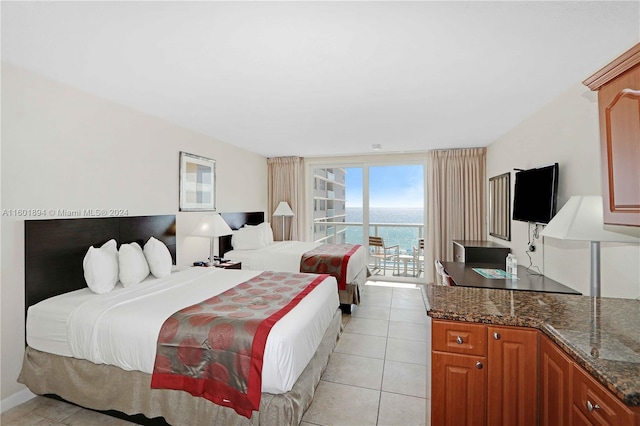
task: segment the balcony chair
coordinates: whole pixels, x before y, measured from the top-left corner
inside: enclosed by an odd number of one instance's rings
[[[413,274],[415,277],[419,277],[420,273],[424,272],[424,239],[421,238],[417,247],[415,245],[413,248],[413,265],[414,269],[413,270]]]
[[[399,274],[399,245],[397,244],[389,246],[386,246],[382,237],[369,236],[369,247],[374,251],[370,253],[370,257],[373,261],[372,269],[374,274],[376,270],[384,275],[386,274],[387,261],[390,260],[395,263],[392,272],[392,273],[397,270]],[[380,263],[382,263],[382,268],[380,268]]]

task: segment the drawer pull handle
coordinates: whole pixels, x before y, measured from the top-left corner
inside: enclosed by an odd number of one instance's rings
[[[500,340],[501,336],[500,333],[496,332],[494,332],[493,336],[495,340]]]
[[[599,410],[600,408],[601,407],[597,404],[594,404],[590,401],[588,399],[586,405],[589,412],[591,412],[594,410]]]
[[[462,337],[458,336],[456,339],[456,342],[460,345],[464,344],[463,343],[463,341]]]
[[[479,361],[477,361],[475,365],[477,369],[482,369],[483,367],[483,363]]]

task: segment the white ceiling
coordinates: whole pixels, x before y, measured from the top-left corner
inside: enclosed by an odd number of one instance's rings
[[[479,2],[118,2],[2,2],[2,60],[42,74],[50,78],[266,156],[308,156],[370,153],[372,144],[381,144],[384,152],[404,152],[487,145],[566,90],[581,81],[640,40],[640,2]]]

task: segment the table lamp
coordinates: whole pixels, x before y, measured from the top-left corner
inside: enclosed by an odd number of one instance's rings
[[[285,217],[293,217],[294,213],[286,201],[281,201],[278,205],[276,209],[273,214],[273,217],[282,216],[282,241],[286,240],[285,239]]]
[[[591,267],[590,292],[592,297],[600,297],[600,242],[615,242],[638,243],[640,239],[633,236],[605,230],[604,226],[601,196],[572,196],[556,215],[552,219],[541,233],[542,236],[566,240],[590,241]]]
[[[209,256],[210,265],[214,265],[214,238],[232,234],[232,230],[218,212],[213,214],[204,216],[200,222],[193,235],[210,238],[210,258]]]

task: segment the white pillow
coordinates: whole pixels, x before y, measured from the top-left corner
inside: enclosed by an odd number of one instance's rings
[[[144,280],[149,274],[149,268],[144,254],[140,246],[136,242],[128,244],[122,244],[118,253],[119,269],[119,278],[124,287],[131,285],[137,284]]]
[[[273,244],[274,241],[273,231],[269,222],[264,222],[257,225],[251,225],[245,224],[243,228],[257,228],[262,230],[263,234],[263,244],[266,246]]]
[[[266,245],[270,245],[274,243],[274,238],[273,231],[269,222],[264,222],[264,223],[260,225],[263,226],[264,233],[266,238]]]
[[[266,244],[264,236],[264,232],[262,228],[255,226],[250,226],[248,227],[244,227],[234,232],[232,238],[232,245],[235,250],[257,249],[266,247]]]
[[[84,276],[88,286],[94,293],[101,294],[110,292],[115,286],[118,281],[119,270],[117,244],[115,240],[111,239],[99,248],[91,247],[88,250],[83,260]]]
[[[164,277],[170,275],[172,268],[172,257],[167,247],[163,242],[151,237],[144,246],[143,251],[151,273],[158,278]]]

